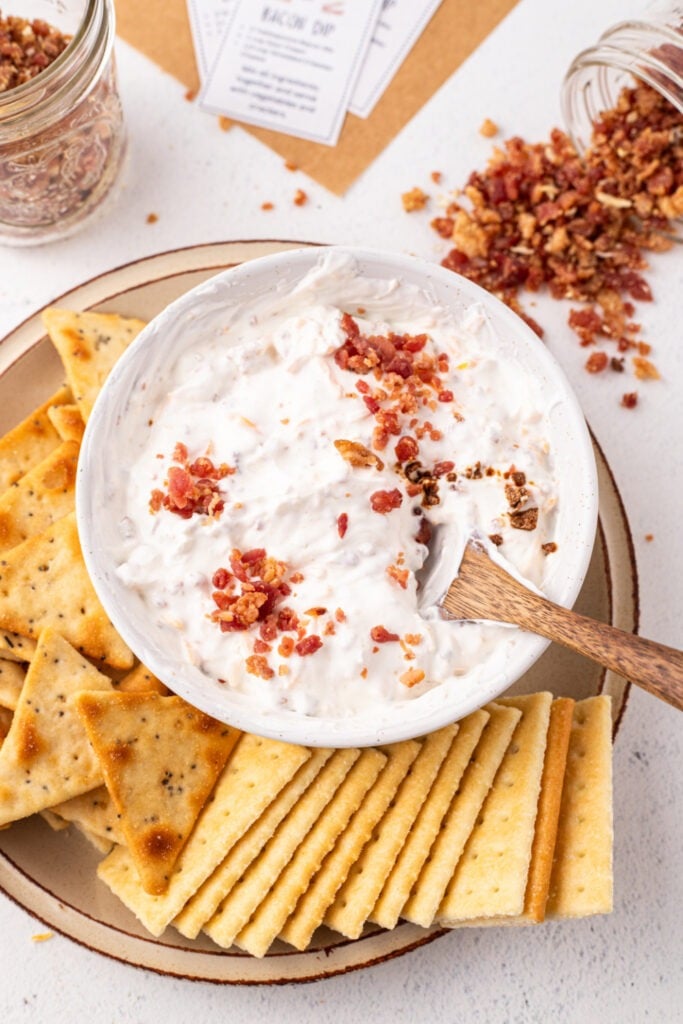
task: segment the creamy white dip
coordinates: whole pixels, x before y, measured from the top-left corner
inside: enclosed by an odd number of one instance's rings
[[[475,533],[520,576],[542,589],[551,557],[541,547],[555,541],[557,484],[549,423],[550,402],[539,382],[491,345],[491,328],[482,309],[473,305],[458,321],[410,284],[359,278],[347,258],[325,260],[288,295],[276,294],[225,314],[225,333],[194,343],[166,372],[165,391],[151,417],[142,449],[130,470],[117,572],[126,585],[138,591],[159,620],[181,636],[186,657],[220,687],[233,687],[264,708],[284,706],[305,714],[344,717],[367,709],[416,698],[435,686],[458,687],[463,676],[483,678],[495,658],[499,665],[513,629],[487,623],[456,623],[443,619],[437,604],[457,570],[465,541]],[[442,438],[421,437],[419,458],[427,467],[441,461],[455,462],[455,480],[439,479],[439,504],[422,510],[422,495],[408,496],[406,478],[396,471],[395,436],[378,452],[385,468],[352,466],[333,444],[343,438],[373,449],[375,418],[355,386],[359,380],[381,387],[376,378],[341,369],[333,356],[345,339],[340,317],[351,313],[364,335],[428,334],[425,354],[447,353],[450,368],[441,377],[454,398],[417,411],[418,427],[427,419]],[[313,655],[282,657],[276,639],[265,658],[275,674],[268,680],[250,673],[246,666],[259,634],[258,623],[245,631],[223,632],[210,617],[214,609],[212,576],[234,550],[261,548],[303,577],[284,602],[323,644]],[[150,512],[151,491],[165,489],[176,443],[185,444],[191,460],[206,455],[237,470],[217,483],[225,508],[220,516],[194,515],[186,520],[165,509]],[[526,478],[523,507],[539,510],[534,530],[513,528],[507,491],[511,467]],[[414,539],[423,510],[437,531],[438,551],[427,587],[416,579],[429,550]],[[400,489],[402,505],[383,515],[372,510],[371,494]],[[375,643],[370,632],[380,625],[405,642]],[[391,565],[408,571],[405,589],[386,571]],[[408,415],[401,420],[401,435],[416,436]],[[407,670],[425,674],[417,685],[405,685]],[[337,522],[343,513],[349,520],[342,538]],[[322,616],[305,616],[313,608],[328,609]]]

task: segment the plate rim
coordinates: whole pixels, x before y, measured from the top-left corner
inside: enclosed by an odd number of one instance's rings
[[[362,962],[330,964],[330,968],[290,977],[212,977],[188,971],[139,962],[94,944],[55,921],[64,909],[98,927],[124,936],[135,943],[149,943],[156,948],[199,956],[230,957],[229,951],[196,950],[164,945],[151,936],[139,936],[100,920],[70,904],[32,878],[5,851],[0,851],[0,892],[38,921],[86,949],[141,970],[151,971],[159,975],[218,985],[278,985],[310,983],[374,966],[410,952],[447,934],[450,930],[436,926],[428,930],[422,930],[406,943],[378,952]],[[21,349],[4,365],[0,365],[0,375],[4,375],[27,353],[47,337],[40,318],[45,308],[70,299],[100,283],[134,269],[144,273],[146,266],[152,274],[96,299],[84,308],[105,305],[131,290],[162,282],[184,274],[224,269],[245,260],[239,259],[232,263],[223,255],[226,250],[242,246],[318,247],[324,243],[287,239],[236,239],[171,248],[123,263],[93,276],[69,288],[27,316],[0,340],[0,352],[9,342]],[[623,533],[631,585],[633,631],[637,633],[640,623],[640,594],[638,570],[632,531],[623,500],[610,465],[600,444],[589,426],[589,431],[599,457],[599,464],[607,474]],[[57,905],[53,912],[40,913],[7,887],[3,878],[3,861],[29,887],[35,887]],[[383,935],[392,936],[418,928],[405,922],[390,932],[374,931],[354,941],[347,940],[337,944],[329,952],[325,949],[271,955],[263,959],[275,961],[299,956],[317,963],[319,953],[327,957],[336,950],[359,944]],[[598,516],[598,534],[604,554],[612,616],[613,573],[602,521]],[[621,703],[613,724],[613,740],[617,734],[627,707],[631,686],[630,681],[624,681]],[[165,273],[163,265],[171,257],[189,259],[189,265]],[[599,686],[600,694],[605,691],[609,673],[603,672]],[[31,343],[22,345],[23,336],[35,332]],[[233,960],[250,962],[252,958],[233,954]],[[154,273],[155,264],[161,272]]]

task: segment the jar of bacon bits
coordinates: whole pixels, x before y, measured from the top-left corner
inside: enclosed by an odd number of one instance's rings
[[[125,151],[123,116],[117,89],[113,54],[114,16],[111,0],[39,0],[19,2],[0,12],[0,242],[17,245],[36,244],[63,237],[77,230],[111,192]]]
[[[621,22],[606,30],[595,45],[579,53],[572,63],[565,77],[562,94],[563,115],[568,131],[578,151],[583,153],[591,144],[595,126],[600,124],[603,112],[622,112],[625,117],[625,130],[634,133],[638,130],[637,120],[646,120],[651,128],[659,114],[665,131],[675,121],[680,125],[683,112],[683,3],[673,3],[649,8],[642,17]],[[680,128],[678,142],[683,145]]]

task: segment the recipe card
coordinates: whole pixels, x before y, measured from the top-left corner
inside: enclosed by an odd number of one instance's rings
[[[349,109],[351,113],[363,118],[369,116],[442,0],[383,0],[382,9],[355,88],[353,92]]]
[[[228,27],[231,18],[235,11],[237,0],[187,0],[187,6],[192,39],[196,57],[200,79],[204,83],[213,65],[220,48],[221,41]]]
[[[202,108],[259,127],[271,129],[330,146],[335,145],[345,118],[349,102],[380,13],[383,0],[271,0],[237,0],[237,5],[200,98]]]

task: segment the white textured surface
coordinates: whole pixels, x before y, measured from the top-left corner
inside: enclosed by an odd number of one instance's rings
[[[229,989],[156,976],[100,957],[59,936],[35,946],[30,938],[44,927],[7,900],[0,901],[0,1010],[4,1022],[34,1021],[64,1024],[93,1019],[120,1024],[219,1019],[286,1023],[371,1021],[576,1024],[683,1021],[683,930],[681,926],[683,822],[681,720],[675,711],[639,692],[633,692],[615,750],[616,910],[610,918],[545,925],[537,930],[463,930],[383,966],[307,986]],[[360,243],[439,258],[445,246],[427,227],[428,214],[403,214],[398,193],[419,183],[428,188],[430,170],[444,171],[444,188],[454,186],[485,159],[491,144],[476,133],[485,116],[497,121],[505,133],[540,139],[559,118],[559,85],[572,56],[608,25],[642,7],[632,0],[575,0],[570,4],[525,0],[420,113],[342,200],[282,167],[281,159],[239,130],[221,133],[214,120],[184,101],[182,87],[120,43],[119,68],[131,139],[124,194],[114,209],[78,236],[40,250],[0,250],[0,335],[72,285],[119,264],[167,248],[234,238],[280,238]],[[618,396],[634,385],[624,374],[592,378],[581,369],[586,356],[565,324],[565,310],[538,308],[552,347],[569,375],[615,474],[631,521],[640,573],[642,633],[672,645],[682,645],[683,551],[679,521],[683,498],[683,347],[680,340],[683,247],[656,260],[652,278],[657,302],[638,311],[664,381],[640,387],[641,403],[633,413],[619,409]],[[301,185],[312,199],[304,208],[293,207],[290,197]],[[277,204],[270,214],[259,209],[265,199]],[[155,226],[144,223],[149,212],[160,215]]]

